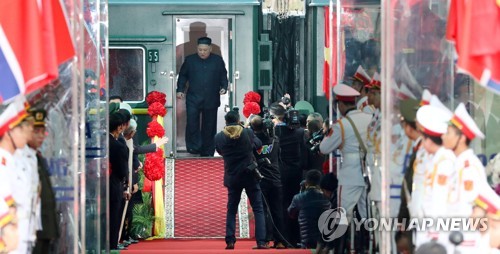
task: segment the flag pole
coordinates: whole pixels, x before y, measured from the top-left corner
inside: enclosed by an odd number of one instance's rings
[[[328,92],[330,93],[328,97],[329,99],[329,118],[328,116],[329,121],[329,125],[330,129],[332,127],[333,119],[333,71],[331,67],[332,65],[335,60],[333,57],[333,25],[332,27],[333,21],[333,0],[329,0],[329,6],[328,13],[329,11],[328,20],[329,36],[328,41],[329,39],[329,45],[330,63],[328,67],[329,69],[329,82],[331,82],[327,85],[329,86]],[[329,155],[329,172],[333,172],[333,156],[331,152]]]

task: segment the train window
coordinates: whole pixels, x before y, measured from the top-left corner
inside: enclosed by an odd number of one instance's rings
[[[145,85],[146,81],[145,74],[145,50],[141,47],[109,47],[109,96],[118,96],[122,97],[124,101],[131,103],[138,103],[145,100],[146,87]]]

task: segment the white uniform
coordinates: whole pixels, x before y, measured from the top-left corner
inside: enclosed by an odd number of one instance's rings
[[[360,158],[360,146],[358,140],[350,123],[346,118],[342,118],[333,125],[333,135],[324,138],[320,145],[320,151],[324,154],[328,154],[338,148],[341,150],[341,164],[339,172],[337,174],[339,184],[338,191],[338,196],[339,206],[346,209],[348,216],[351,216],[355,205],[357,204],[361,217],[366,218],[366,188],[362,173]],[[371,119],[371,115],[365,113],[358,110],[354,110],[347,113],[355,125],[363,142],[366,142],[366,133],[367,127]]]
[[[423,138],[419,137],[420,138],[416,140],[415,144],[419,145],[413,166],[413,170],[414,170],[412,187],[411,200],[408,204],[409,213],[412,218],[418,218],[422,219],[424,217],[422,204],[423,200],[424,192],[424,187],[426,174],[426,170],[428,167],[427,163],[429,163],[432,161],[433,155],[426,152],[424,148],[421,143]]]
[[[34,184],[34,178],[39,176],[38,174],[34,175],[34,171],[37,170],[37,164],[36,155],[34,156],[30,150],[30,148],[26,146],[25,148],[16,150],[14,154],[14,159],[17,161],[15,167],[10,170],[10,178],[13,185],[18,186],[24,186],[26,187],[16,189],[13,193],[13,196],[16,202],[18,222],[19,242],[18,248],[10,253],[17,253],[22,254],[30,252],[36,238],[36,228],[37,222],[36,215],[38,195],[38,181]]]
[[[11,223],[14,218],[14,214],[10,211],[14,204],[14,200],[12,194],[12,189],[9,175],[10,173],[9,168],[13,167],[13,159],[11,154],[4,149],[0,148],[0,233],[2,228]],[[0,252],[2,252],[5,244],[0,241]]]
[[[369,166],[371,175],[371,190],[369,196],[372,201],[381,202],[381,169],[380,171],[381,163],[381,134],[380,136],[381,128],[381,113],[379,109],[377,109],[374,114],[372,119],[367,127],[367,151],[368,149],[367,158],[367,165]]]
[[[480,160],[475,155],[471,148],[460,154],[457,158],[455,164],[454,187],[450,197],[448,209],[448,217],[469,218],[472,214],[474,202],[479,192],[479,188],[484,185],[489,186],[486,177],[484,168]],[[480,236],[479,232],[475,231],[470,232],[463,232],[464,240],[458,249],[462,253],[469,253],[477,248],[477,242]]]
[[[487,224],[487,230],[483,232],[481,237],[478,240],[476,244],[478,252],[476,253],[500,253],[499,249],[500,239],[500,196],[491,188],[487,185],[483,184],[482,185],[474,188],[478,191],[478,196],[475,200],[475,204],[479,207],[483,209],[486,214],[484,217],[488,219]]]
[[[391,144],[391,149],[390,174],[389,178],[390,184],[390,217],[398,217],[399,208],[401,203],[401,184],[403,180],[405,171],[408,165],[411,155],[413,144],[412,140],[407,137],[402,129],[403,128],[395,128],[393,125],[393,131],[401,132],[399,134],[400,137],[395,144]]]
[[[425,174],[422,204],[420,210],[422,210],[424,218],[441,218],[446,217],[448,200],[453,185],[452,176],[453,178],[455,156],[452,151],[441,147],[436,152],[433,157],[431,162],[426,164],[426,174]],[[436,230],[436,228],[432,228],[425,231],[417,231],[416,248],[425,243],[435,239],[445,246],[449,246],[450,242],[443,237],[443,233]]]

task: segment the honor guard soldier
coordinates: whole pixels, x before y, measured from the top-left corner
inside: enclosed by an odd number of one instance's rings
[[[41,227],[37,219],[37,215],[40,216],[38,195],[39,191],[39,180],[37,166],[36,152],[27,146],[22,147],[18,147],[14,154],[14,160],[16,161],[15,168],[11,168],[10,175],[11,183],[15,186],[26,186],[13,192],[13,196],[16,201],[17,213],[19,222],[18,226],[19,234],[19,245],[17,249],[10,253],[17,253],[22,254],[31,252],[34,243],[36,239],[36,229]],[[31,141],[33,134],[33,129],[34,119],[29,113],[23,121],[27,142]],[[28,111],[29,105],[25,104],[25,109]]]
[[[325,137],[320,144],[320,152],[327,155],[337,149],[341,151],[340,168],[337,173],[338,181],[338,189],[337,193],[338,199],[338,207],[343,207],[346,211],[349,222],[353,217],[353,211],[356,204],[361,218],[367,218],[367,183],[363,177],[368,175],[364,170],[364,164],[366,153],[366,131],[372,116],[356,108],[355,99],[360,94],[355,89],[343,84],[338,84],[333,90],[336,95],[339,110],[342,116],[331,128],[325,131]]]
[[[369,89],[368,98],[369,104],[375,108],[372,119],[367,128],[367,147],[368,151],[367,156],[367,164],[370,170],[371,178],[371,189],[369,195],[371,201],[375,202],[377,210],[381,210],[379,206],[381,199],[381,173],[380,169],[381,163],[381,137],[380,133],[381,129],[381,122],[382,118],[380,109],[381,97],[381,83],[379,74],[375,73],[371,79],[371,83],[367,86]],[[373,211],[375,212],[374,216],[378,217],[378,211]]]
[[[443,147],[441,137],[447,131],[448,123],[453,113],[446,108],[430,104],[423,106],[417,111],[417,120],[420,124],[423,132],[423,146],[428,153],[434,156],[426,165],[422,203],[416,214],[421,213],[420,217],[436,219],[446,216],[447,202],[453,184],[451,179],[454,172],[453,164],[455,159],[453,152]],[[425,229],[427,231],[417,231],[416,248],[423,244],[432,240],[436,240],[445,246],[451,245],[447,238],[448,235],[443,232],[438,232],[435,227]]]
[[[372,105],[369,105],[367,95],[368,89],[367,85],[369,85],[371,81],[372,80],[360,64],[357,69],[356,73],[353,75],[352,80],[352,87],[360,93],[360,97],[359,95],[358,98],[356,105],[358,109],[367,113],[372,114],[374,113],[374,109]]]
[[[456,109],[452,118],[447,132],[443,137],[443,145],[447,148],[452,150],[457,158],[455,162],[455,185],[449,201],[448,212],[449,217],[466,218],[471,216],[475,198],[478,196],[478,190],[481,185],[489,186],[483,165],[469,146],[470,142],[476,138],[484,139],[484,135],[466,110],[465,105],[461,102]],[[475,249],[477,240],[479,236],[478,232],[471,231],[469,232],[464,232],[464,241],[459,245],[458,250],[462,253],[469,253]]]
[[[472,218],[485,218],[487,219],[486,223],[487,229],[481,232],[482,236],[476,245],[478,247],[475,249],[480,251],[477,253],[494,254],[500,254],[500,198],[494,190],[488,185],[484,184],[478,187],[478,195],[474,202],[476,206],[474,207],[473,212]]]
[[[23,148],[26,144],[27,140],[26,135],[26,125],[24,121],[27,115],[25,108],[25,97],[19,96],[6,107],[0,108],[0,199],[0,252],[9,252],[18,249],[19,236],[17,224],[17,210],[15,207],[17,201],[13,198],[14,188],[17,187],[15,192],[27,186],[13,186],[11,179],[12,170],[15,166],[13,156],[17,148]]]

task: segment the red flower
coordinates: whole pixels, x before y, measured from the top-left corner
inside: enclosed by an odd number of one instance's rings
[[[149,93],[146,98],[146,101],[148,105],[151,105],[156,102],[160,103],[161,105],[165,105],[166,103],[166,94],[157,91],[153,91]]]
[[[148,108],[148,113],[151,117],[158,116],[158,115],[164,117],[166,113],[167,112],[165,107],[161,104],[159,102],[155,102],[151,104],[150,104]]]
[[[247,118],[252,114],[258,114],[261,112],[259,104],[256,102],[249,102],[244,104],[243,113],[243,115]]]
[[[154,181],[159,180],[163,178],[165,173],[165,168],[163,154],[163,150],[160,149],[154,153],[149,153],[146,155],[144,169],[144,174],[146,178],[152,181]]]
[[[161,137],[163,137],[165,133],[165,131],[163,127],[157,122],[155,121],[151,121],[148,125],[147,129],[146,130],[148,137],[153,138],[156,136]]]
[[[243,104],[247,104],[249,102],[256,102],[258,105],[260,102],[261,98],[260,94],[257,93],[253,91],[248,91],[244,96]]]

